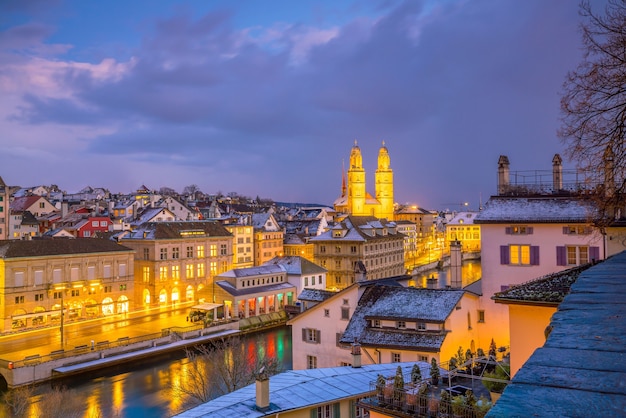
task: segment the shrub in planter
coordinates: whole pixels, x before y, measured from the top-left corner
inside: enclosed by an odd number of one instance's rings
[[[396,374],[394,377],[394,381],[393,385],[394,395],[393,394],[395,405],[398,406],[403,402],[404,388],[405,383],[404,380],[401,366],[398,366],[397,369]]]
[[[384,399],[384,389],[386,384],[386,380],[383,375],[379,374],[378,374],[376,382],[376,392],[379,403],[382,403]]]
[[[432,358],[430,371],[431,383],[436,386],[439,382],[440,373],[439,368],[437,362],[435,358]]]
[[[451,413],[451,397],[449,392],[444,390],[442,390],[440,394],[439,414],[446,417],[450,415]]]
[[[411,371],[411,382],[415,384],[421,381],[422,379],[420,367],[419,368],[418,364],[414,364],[414,365]]]
[[[462,395],[459,395],[452,397],[451,402],[452,412],[454,416],[463,416],[466,409],[466,401],[464,396]]]
[[[487,372],[483,374],[483,377],[494,379],[503,380],[507,381],[510,380],[510,366],[505,363],[498,363],[495,368],[494,372]],[[492,395],[492,401],[495,401],[507,386],[508,382],[498,382],[487,380],[483,380],[483,385],[489,390]]]

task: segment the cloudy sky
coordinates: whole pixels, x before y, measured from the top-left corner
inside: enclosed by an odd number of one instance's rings
[[[3,0],[0,4],[0,176],[10,185],[56,184],[71,193],[88,185],[128,193],[144,184],[155,190],[165,185],[179,191],[193,183],[206,193],[231,192],[283,201],[331,204],[340,193],[342,165],[356,139],[361,149],[370,193],[374,193],[373,180],[378,150],[385,140],[394,172],[397,203],[413,202],[430,209],[455,208],[456,203],[469,202],[473,209],[495,192],[498,155],[508,155],[512,170],[550,170],[553,154],[565,152],[555,133],[559,125],[559,93],[567,72],[574,69],[581,59],[578,7],[576,0],[460,0],[456,1],[334,0],[163,1]]]

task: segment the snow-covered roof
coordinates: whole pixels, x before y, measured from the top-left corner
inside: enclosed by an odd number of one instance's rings
[[[263,264],[265,265],[234,269],[225,272],[218,275],[218,277],[230,277],[239,278],[257,276],[276,274],[282,274],[287,272],[286,268],[280,265],[272,264]]]
[[[341,343],[350,343],[356,339],[364,346],[373,346],[438,352],[445,338],[445,332],[436,333],[401,329],[375,328],[368,326],[368,320],[376,319],[385,320],[401,320],[413,322],[417,321],[435,323],[444,323],[465,292],[461,290],[409,288],[398,286],[374,285],[368,287],[361,298],[351,318],[341,339]]]
[[[591,266],[591,263],[550,274],[528,282],[514,286],[504,291],[497,293],[492,297],[495,301],[503,303],[516,303],[547,304],[557,306],[562,302],[564,298],[570,291],[571,285],[576,281],[580,274]]]
[[[494,196],[489,199],[484,208],[474,219],[474,223],[478,224],[519,222],[532,223],[583,223],[590,222],[594,217],[596,212],[590,201],[579,198],[567,197],[508,197]]]
[[[256,295],[267,292],[281,292],[294,291],[295,293],[296,287],[289,282],[275,283],[266,285],[250,287],[243,288],[237,289],[234,285],[227,281],[216,281],[215,284],[221,288],[229,294],[235,297],[247,295]]]
[[[327,272],[326,269],[300,256],[283,256],[279,257],[275,257],[262,265],[280,265],[291,275],[299,275],[322,274]]]
[[[423,362],[404,362],[383,364],[363,365],[360,369],[347,366],[341,367],[294,370],[286,371],[269,378],[269,394],[270,408],[265,412],[259,411],[256,407],[256,385],[252,384],[176,415],[179,418],[189,418],[212,417],[216,418],[277,416],[279,413],[313,407],[346,399],[365,396],[372,392],[372,384],[380,374],[388,378],[395,375],[397,367],[401,367],[403,375],[409,375],[414,364],[418,364],[424,375],[429,370],[430,364]]]
[[[299,300],[306,301],[317,302],[321,302],[329,298],[337,293],[337,292],[327,290],[304,288],[298,297]]]

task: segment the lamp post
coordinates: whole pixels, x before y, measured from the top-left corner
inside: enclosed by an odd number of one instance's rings
[[[61,343],[61,347],[63,350],[64,346],[64,290],[62,290],[61,293],[61,312],[60,325]]]

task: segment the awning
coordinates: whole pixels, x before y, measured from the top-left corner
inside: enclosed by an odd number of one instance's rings
[[[222,304],[210,303],[203,303],[201,304],[195,305],[190,308],[193,309],[209,311],[210,311],[222,306],[224,306]]]

